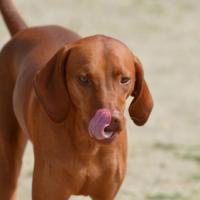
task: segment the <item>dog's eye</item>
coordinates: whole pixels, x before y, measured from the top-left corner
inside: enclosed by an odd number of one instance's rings
[[[89,82],[89,77],[86,75],[82,75],[78,77],[79,82],[83,84],[88,84]]]
[[[128,84],[130,82],[130,78],[125,76],[121,77],[120,83],[123,84]]]

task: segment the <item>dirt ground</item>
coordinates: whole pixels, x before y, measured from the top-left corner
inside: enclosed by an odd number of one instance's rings
[[[112,0],[29,0],[16,0],[17,5],[29,25],[59,24],[74,30],[83,36],[99,33],[109,35],[117,38],[125,42],[138,56],[141,60],[144,66],[146,79],[150,86],[155,102],[155,106],[151,117],[147,124],[143,127],[136,127],[129,119],[127,114],[127,120],[129,132],[129,148],[128,171],[126,179],[116,199],[131,200],[200,200],[200,103],[200,69],[200,1],[194,0]],[[31,178],[33,162],[33,156],[31,146],[29,144],[24,159],[24,163],[19,183],[18,199],[23,200],[31,200]],[[1,19],[0,21],[0,47],[9,39],[8,33]],[[74,197],[70,199],[88,199],[83,197],[80,198]]]

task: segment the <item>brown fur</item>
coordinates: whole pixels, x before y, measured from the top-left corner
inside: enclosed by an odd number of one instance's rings
[[[127,148],[127,139],[124,116],[125,102],[128,96],[132,95],[134,99],[129,108],[130,116],[137,125],[143,125],[147,120],[153,106],[152,98],[144,78],[142,66],[140,62],[122,42],[106,36],[98,35],[82,38],[73,32],[58,26],[51,26],[31,28],[27,28],[25,23],[17,13],[10,1],[0,0],[0,7],[13,38],[4,46],[0,54],[0,173],[0,200],[14,200],[17,181],[20,172],[22,155],[28,138],[33,143],[35,163],[33,177],[33,200],[66,200],[72,195],[88,195],[94,200],[113,200],[124,178],[126,170]],[[116,137],[110,141],[97,141],[88,135],[88,123],[98,108],[108,108],[112,114],[111,128],[115,127],[114,122],[118,125]],[[78,78],[83,75],[89,76],[90,82],[86,85],[81,85]],[[130,83],[121,85],[120,80],[123,75],[130,77]],[[18,20],[12,20],[8,6],[13,8]]]

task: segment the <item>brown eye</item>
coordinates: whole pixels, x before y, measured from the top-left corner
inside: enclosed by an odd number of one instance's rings
[[[82,84],[88,84],[89,82],[89,77],[86,75],[82,75],[78,77],[79,82]]]
[[[130,78],[125,76],[121,77],[120,83],[123,84],[128,84],[130,82]]]

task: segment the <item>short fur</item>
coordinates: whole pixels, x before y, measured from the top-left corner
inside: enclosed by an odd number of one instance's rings
[[[142,65],[138,58],[120,41],[103,35],[98,35],[82,38],[74,32],[58,26],[51,26],[28,28],[10,0],[0,0],[0,7],[1,11],[12,37],[3,48],[0,54],[0,172],[0,200],[15,200],[15,194],[23,153],[28,139],[30,139],[33,145],[35,162],[34,166],[32,200],[64,200],[69,199],[70,195],[88,195],[94,200],[113,200],[117,193],[124,178],[126,170],[127,148],[127,136],[124,117],[125,101],[131,94],[134,98],[129,108],[129,112],[132,119],[137,125],[142,125],[146,122],[153,107],[153,103],[151,95],[144,77]],[[116,133],[112,140],[98,141],[88,135],[88,124],[98,108],[108,108],[112,114],[110,129]],[[88,80],[86,84],[80,82],[80,76],[87,76]],[[130,78],[127,83],[123,83],[122,79],[124,76]]]

